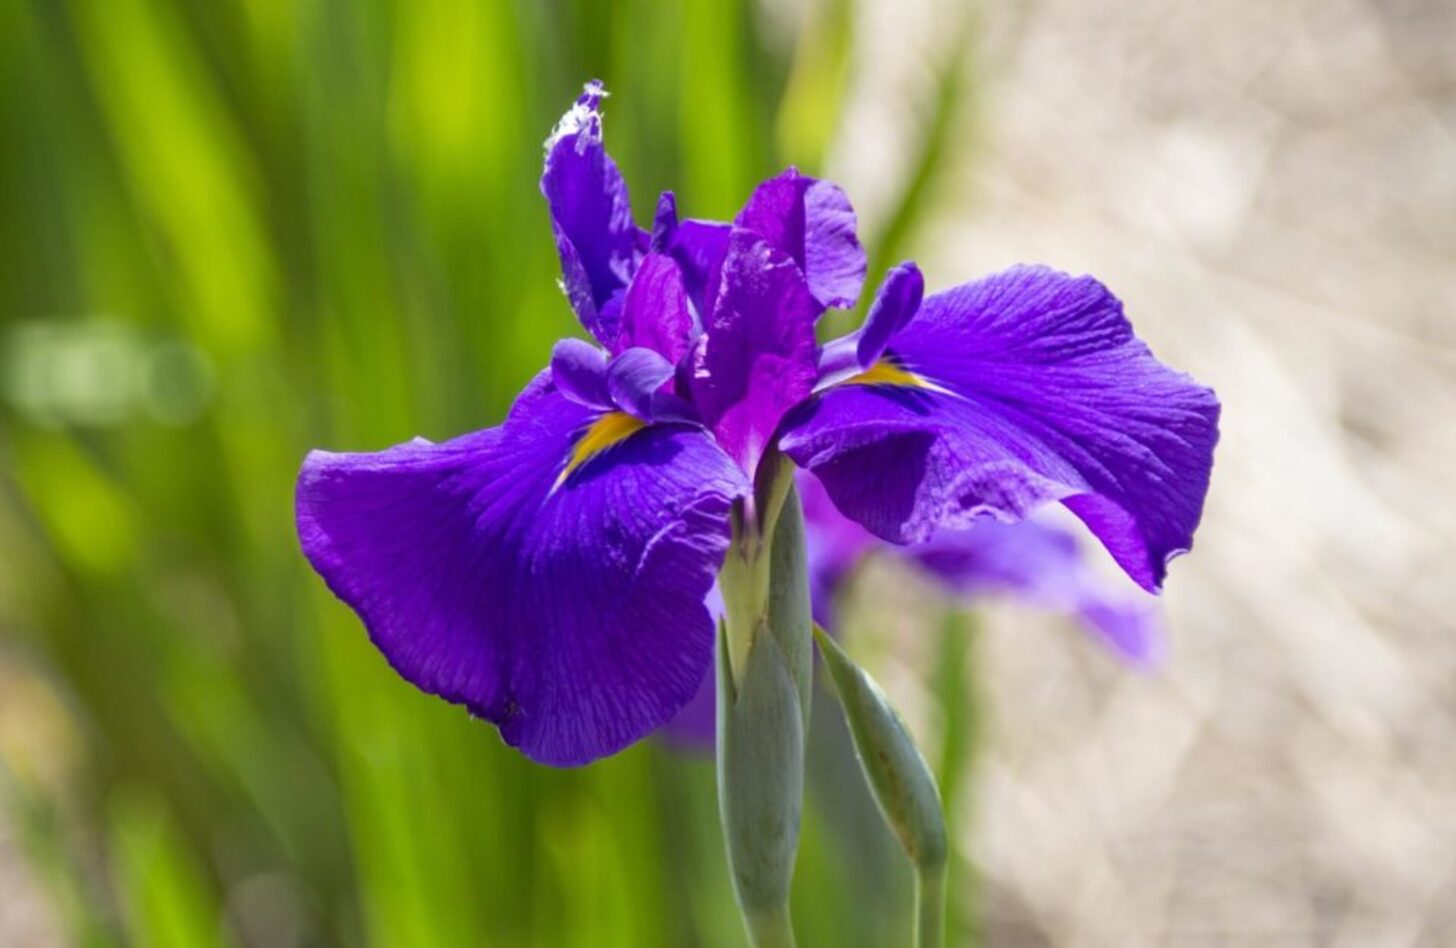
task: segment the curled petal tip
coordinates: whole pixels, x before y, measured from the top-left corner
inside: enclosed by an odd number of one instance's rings
[[[595,79],[585,84],[582,92],[553,128],[545,143],[545,148],[548,153],[563,139],[573,137],[577,138],[576,151],[582,152],[601,138],[600,109],[601,101],[609,94],[600,80]]]
[[[606,385],[614,404],[625,412],[645,421],[653,421],[655,416],[654,407],[661,402],[655,398],[663,387],[674,375],[674,365],[655,350],[644,347],[631,347],[613,359],[606,371]]]
[[[584,83],[582,94],[578,98],[577,102],[594,108],[599,104],[601,99],[609,95],[602,80],[595,78]]]
[[[604,351],[581,339],[567,338],[560,341],[554,346],[550,365],[552,380],[558,390],[569,400],[583,406],[600,409],[611,406],[607,381],[608,365],[607,356]]]

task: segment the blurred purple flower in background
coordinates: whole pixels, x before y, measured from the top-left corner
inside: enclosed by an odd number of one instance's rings
[[[814,477],[801,474],[797,482],[804,509],[815,621],[828,630],[836,630],[835,603],[853,570],[869,555],[891,556],[935,579],[949,593],[970,600],[1006,593],[1031,605],[1073,616],[1086,631],[1105,643],[1124,661],[1137,667],[1153,664],[1159,657],[1161,628],[1155,598],[1138,590],[1118,588],[1086,561],[1073,532],[1032,519],[1009,525],[986,516],[966,529],[940,529],[927,542],[901,546],[884,542],[838,511]]]
[[[1032,606],[1068,615],[1130,666],[1145,668],[1154,665],[1162,653],[1162,625],[1155,597],[1135,588],[1120,588],[1088,562],[1073,532],[1031,519],[1010,525],[986,516],[967,529],[942,529],[924,544],[897,545],[883,541],[838,511],[817,479],[801,472],[796,482],[803,505],[814,621],[832,633],[838,633],[837,604],[857,570],[869,557],[887,556],[929,577],[964,606],[992,596],[1005,595]],[[706,676],[697,694],[665,728],[667,738],[699,746],[711,745],[714,731],[715,702],[713,676]],[[709,598],[710,612],[722,614],[716,586]]]
[[[1035,556],[1004,557],[986,543],[941,532],[985,520],[1017,521],[1043,502],[1059,500],[1083,520],[1133,579],[1150,592],[1160,587],[1168,558],[1190,546],[1208,484],[1219,406],[1211,392],[1159,363],[1132,334],[1119,302],[1097,280],[1024,266],[927,298],[913,263],[889,271],[860,331],[820,348],[814,324],[826,308],[854,306],[866,273],[854,212],[841,189],[790,169],[758,186],[733,223],[678,219],[674,195],[661,196],[651,233],[635,226],[623,177],[602,146],[599,84],[592,83],[551,134],[542,179],[570,305],[599,345],[566,339],[520,395],[502,425],[435,445],[422,439],[370,454],[310,453],[297,482],[297,523],[304,552],[335,593],[361,616],[373,641],[402,677],[495,723],[506,741],[540,762],[569,766],[615,752],[669,721],[703,682],[713,649],[713,622],[705,602],[730,542],[732,509],[752,504],[755,482],[780,452],[817,476],[835,507],[876,536],[895,543],[932,541],[915,555],[933,571],[1064,597],[1067,583],[1029,575],[1067,566],[1053,542]],[[1085,601],[1071,595],[1061,607],[1082,610]]]

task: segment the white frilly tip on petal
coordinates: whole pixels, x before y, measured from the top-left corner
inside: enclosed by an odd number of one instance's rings
[[[610,95],[600,80],[591,80],[584,85],[583,92],[556,124],[544,143],[544,150],[549,154],[559,141],[567,137],[578,136],[577,149],[578,153],[584,152],[591,142],[600,139],[600,127],[601,115],[599,109],[601,100]],[[580,134],[587,130],[587,135]]]

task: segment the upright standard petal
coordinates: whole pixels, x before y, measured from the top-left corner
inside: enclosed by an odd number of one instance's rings
[[[649,250],[655,253],[664,253],[671,244],[679,226],[675,193],[671,191],[665,191],[660,194],[655,210],[653,227],[650,235]]]
[[[678,264],[667,254],[652,252],[645,256],[626,293],[621,316],[621,332],[619,348],[644,347],[653,350],[675,364],[686,354],[697,331],[689,305],[683,274]]]
[[[618,345],[621,293],[630,281],[646,247],[648,235],[633,224],[627,187],[615,163],[603,148],[600,104],[605,92],[600,82],[591,82],[547,139],[545,165],[539,186],[549,205],[553,231],[562,265],[564,289],[581,322],[602,344],[615,351]]]
[[[754,231],[772,246],[790,256],[803,271],[811,293],[822,307],[850,307],[856,304],[866,274],[866,256],[857,236],[857,217],[845,193],[834,184],[802,174],[791,168],[759,185],[735,221],[737,226]]]
[[[819,310],[793,260],[750,231],[734,230],[723,266],[723,287],[706,326],[706,341],[691,379],[694,401],[724,448],[751,478],[783,415],[811,392],[816,378],[814,320]]]
[[[702,430],[680,425],[646,425],[621,413],[599,413],[564,399],[543,372],[523,393],[502,426],[436,445],[419,440],[374,454],[309,454],[298,482],[297,521],[304,552],[335,593],[361,616],[374,642],[398,673],[423,690],[460,704],[496,724],[505,740],[542,763],[573,766],[616,751],[656,729],[692,696],[709,667],[714,631],[704,602],[729,540],[728,510],[747,486],[740,472]]]
[[[867,315],[863,328],[859,331],[856,347],[856,356],[861,369],[868,369],[883,354],[891,339],[905,327],[919,310],[923,300],[924,278],[914,262],[905,262],[890,270],[881,285]]]
[[[924,286],[923,277],[914,263],[905,262],[889,271],[878,290],[861,329],[848,335],[832,341],[821,348],[818,358],[819,377],[815,390],[823,389],[846,380],[871,368],[881,357],[893,336],[899,333],[918,311],[922,302]]]
[[[1118,300],[1097,281],[1037,267],[1020,267],[930,298],[870,370],[822,392],[787,419],[781,446],[789,456],[821,477],[839,509],[885,539],[901,543],[927,540],[940,526],[966,526],[983,513],[1014,522],[1041,503],[1058,499],[1085,521],[1132,578],[1149,591],[1160,588],[1169,558],[1190,548],[1208,485],[1220,406],[1211,391],[1160,364],[1133,334]]]
[[[716,303],[721,281],[723,263],[727,252],[732,226],[724,222],[688,219],[675,226],[666,241],[669,253],[679,265],[687,292],[700,320],[706,322]]]

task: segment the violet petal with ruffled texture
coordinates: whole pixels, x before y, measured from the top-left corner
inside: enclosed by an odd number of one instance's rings
[[[841,384],[821,392],[787,418],[780,446],[793,460],[821,478],[839,509],[885,539],[901,543],[927,540],[941,526],[968,526],[983,513],[1015,521],[1042,503],[1060,500],[1089,526],[1133,579],[1149,591],[1160,588],[1169,558],[1189,548],[1207,492],[1220,405],[1210,390],[1161,364],[1133,334],[1118,300],[1097,281],[1038,267],[1019,267],[926,299],[917,316],[888,345],[900,365],[923,384]]]
[[[523,392],[503,425],[436,445],[419,440],[373,454],[309,454],[297,489],[297,523],[304,552],[335,593],[361,616],[375,644],[401,675],[423,690],[461,704],[497,725],[504,739],[538,762],[575,765],[615,752],[655,730],[693,696],[709,666],[715,630],[704,603],[729,541],[728,511],[749,487],[732,461],[699,429],[676,425],[643,426],[561,478],[578,440],[600,415],[562,398],[543,373]]]

